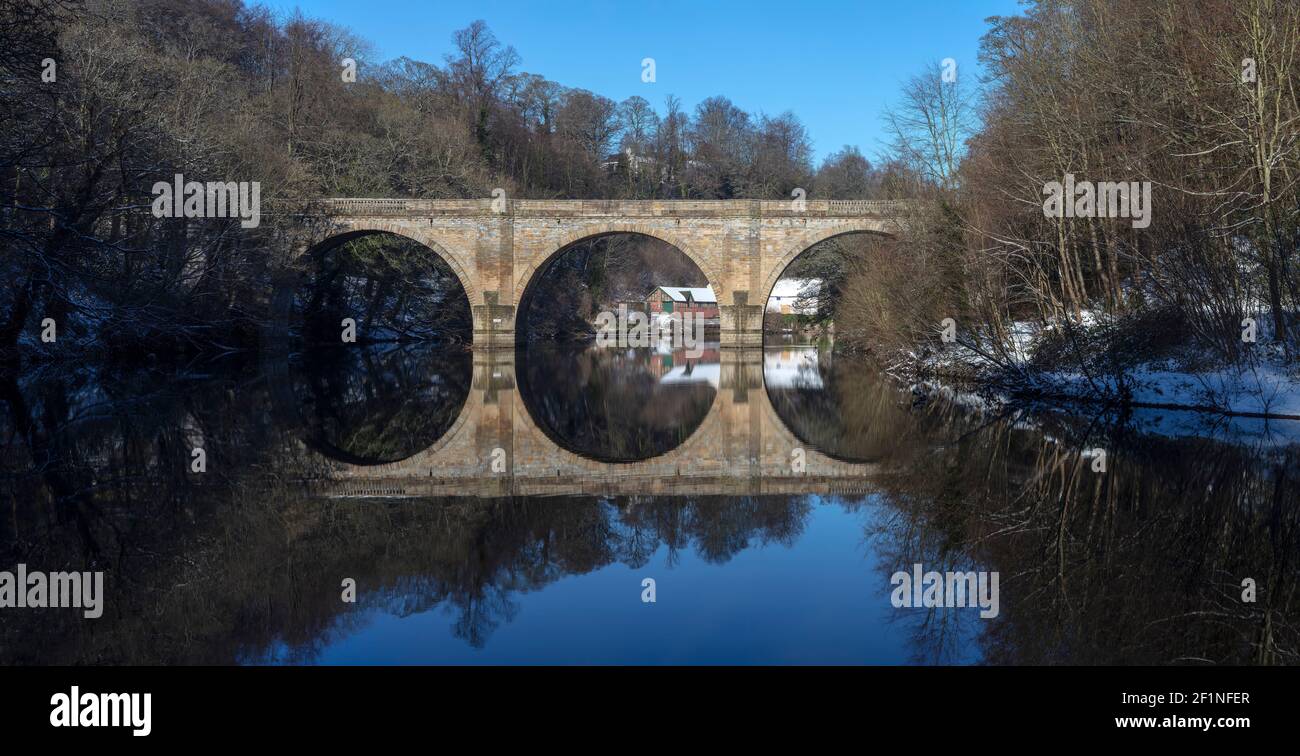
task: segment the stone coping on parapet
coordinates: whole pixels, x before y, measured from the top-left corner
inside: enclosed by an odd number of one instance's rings
[[[621,217],[626,218],[729,218],[742,217],[765,218],[889,218],[904,215],[916,206],[917,202],[909,200],[806,200],[800,206],[791,201],[751,200],[439,200],[380,198],[324,198],[310,201],[279,201],[270,203],[267,213],[282,212],[297,214],[354,217],[403,217],[496,216],[519,218]]]

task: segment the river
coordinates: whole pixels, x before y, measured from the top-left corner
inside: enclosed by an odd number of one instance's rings
[[[503,355],[445,348],[381,346],[172,368],[41,370],[0,380],[0,567],[105,572],[105,614],[92,621],[69,609],[0,610],[0,662],[28,664],[508,663],[1219,664],[1295,663],[1300,652],[1300,444],[1295,426],[1167,412],[1123,413],[1096,407],[1010,407],[951,388],[900,385],[862,358],[791,343],[753,352],[534,346]],[[995,614],[974,605],[899,606],[899,573],[997,574]]]

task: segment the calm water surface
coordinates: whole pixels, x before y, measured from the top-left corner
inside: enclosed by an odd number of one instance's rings
[[[1300,556],[1300,448],[1295,427],[1171,413],[1112,415],[1093,408],[1001,408],[953,391],[900,386],[860,359],[788,343],[759,351],[532,347],[504,355],[456,349],[370,347],[246,363],[202,363],[180,371],[81,368],[0,378],[0,569],[105,570],[105,616],[92,622],[65,610],[0,610],[0,663],[108,663],[869,663],[1294,664],[1300,645],[1296,580]],[[937,571],[998,571],[999,616],[981,620],[976,608],[895,608],[890,575],[918,563]],[[1106,471],[1097,473],[1081,449],[1106,449]],[[207,452],[207,472],[191,472],[191,448]],[[357,602],[342,601],[342,581],[356,580]],[[1255,602],[1241,600],[1247,577],[1259,586]],[[655,580],[656,602],[642,602],[645,578]]]

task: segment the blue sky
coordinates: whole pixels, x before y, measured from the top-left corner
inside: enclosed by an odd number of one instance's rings
[[[780,0],[671,0],[482,0],[447,2],[440,0],[267,0],[270,8],[287,14],[298,6],[305,14],[344,26],[371,42],[379,61],[402,56],[441,64],[451,49],[451,33],[482,17],[501,42],[514,46],[521,56],[521,69],[572,87],[580,87],[619,101],[634,94],[647,98],[661,114],[664,97],[674,93],[690,111],[705,97],[722,94],[750,113],[794,111],[808,128],[818,161],[846,144],[855,144],[872,157],[882,144],[881,112],[896,98],[900,84],[928,63],[952,56],[958,63],[960,75],[978,75],[977,52],[987,16],[1018,14],[1018,0]],[[641,60],[655,58],[656,82],[641,82]]]

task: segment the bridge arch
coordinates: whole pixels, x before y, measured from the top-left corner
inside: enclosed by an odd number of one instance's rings
[[[431,250],[451,268],[469,299],[471,306],[483,303],[476,278],[468,271],[472,264],[472,258],[466,255],[453,253],[453,248],[426,230],[401,221],[386,221],[375,219],[349,221],[336,225],[329,235],[301,248],[295,256],[296,265],[313,256],[321,254],[349,241],[373,234],[388,233],[412,240]]]
[[[291,257],[288,274],[274,282],[272,296],[272,322],[269,333],[269,343],[282,344],[289,334],[295,292],[308,281],[307,263],[343,244],[370,235],[387,233],[409,239],[424,247],[448,265],[468,300],[472,323],[471,335],[481,333],[482,297],[476,276],[470,272],[473,268],[472,259],[427,231],[409,222],[377,219],[350,219],[333,222],[325,232],[295,249]]]
[[[540,278],[549,264],[578,243],[616,234],[629,234],[653,237],[672,246],[692,261],[703,274],[717,296],[721,299],[720,277],[707,258],[696,250],[679,235],[645,224],[610,222],[602,222],[582,226],[567,233],[548,245],[546,252],[528,261],[515,279],[514,301],[521,310],[525,303],[525,297],[532,292],[534,285]]]
[[[886,221],[871,219],[861,219],[827,228],[819,229],[809,232],[787,247],[775,261],[772,268],[767,275],[761,292],[762,298],[754,302],[765,307],[777,283],[785,271],[796,258],[817,244],[839,236],[855,233],[869,233],[891,238],[895,236],[896,226]]]

